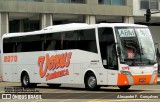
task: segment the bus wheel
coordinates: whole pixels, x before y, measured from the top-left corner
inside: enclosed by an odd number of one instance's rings
[[[117,86],[119,87],[121,91],[126,91],[132,86],[130,85],[126,86]]]
[[[100,86],[97,86],[97,80],[94,74],[93,73],[89,73],[86,78],[85,83],[85,87],[90,90],[96,90],[100,88]]]
[[[46,84],[51,88],[59,88],[61,85],[62,84]]]
[[[30,82],[29,75],[26,73],[25,72],[22,76],[21,83],[23,87],[29,87],[30,86]]]

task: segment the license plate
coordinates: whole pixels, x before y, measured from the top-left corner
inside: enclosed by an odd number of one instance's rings
[[[141,78],[140,77],[139,82],[145,82],[147,80],[145,78]]]

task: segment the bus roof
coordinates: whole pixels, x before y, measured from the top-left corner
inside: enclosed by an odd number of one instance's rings
[[[47,27],[41,30],[34,31],[30,32],[24,32],[12,33],[8,33],[3,35],[2,38],[9,37],[19,36],[32,35],[40,34],[49,33],[55,32],[66,31],[74,30],[85,29],[94,28],[98,26],[99,27],[148,27],[144,25],[133,24],[123,23],[107,23],[93,24],[89,24],[91,25],[84,23],[72,23],[68,24],[56,25]]]

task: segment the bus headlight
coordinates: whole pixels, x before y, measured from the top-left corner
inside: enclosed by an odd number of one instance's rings
[[[121,71],[121,74],[124,74],[128,76],[132,76],[132,74],[128,71]]]

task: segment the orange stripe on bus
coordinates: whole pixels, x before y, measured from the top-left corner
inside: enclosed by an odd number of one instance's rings
[[[136,75],[132,76],[133,80],[133,84],[136,85],[143,85],[152,84],[156,84],[157,83],[158,75],[157,73],[156,77],[155,77],[153,82],[151,83],[150,84],[152,76],[153,75]],[[117,84],[118,86],[129,85],[129,81],[126,75],[122,74],[118,74],[118,80]]]
[[[120,86],[129,85],[129,82],[127,76],[123,74],[118,74],[118,81],[117,85]]]
[[[133,76],[134,84],[137,85],[142,85],[149,84],[151,80],[152,75],[135,75]]]

